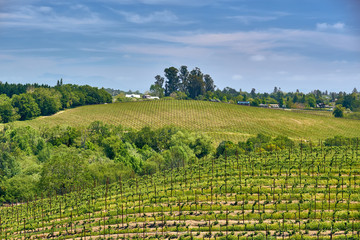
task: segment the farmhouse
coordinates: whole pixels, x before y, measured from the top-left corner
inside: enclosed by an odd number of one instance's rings
[[[237,104],[239,105],[250,106],[250,102],[248,101],[238,101]]]
[[[269,104],[269,107],[272,108],[279,108],[279,104]]]
[[[125,97],[128,98],[140,98],[142,97],[138,94],[126,94]]]
[[[144,95],[143,94],[143,98],[146,99],[159,99],[159,97],[158,96]]]
[[[323,103],[319,103],[315,106],[318,108],[324,108],[327,106]]]

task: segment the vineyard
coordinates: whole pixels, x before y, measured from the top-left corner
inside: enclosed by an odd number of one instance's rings
[[[99,186],[95,181],[93,186],[75,186],[71,189],[64,189],[64,194],[50,193],[46,196],[39,196],[32,201],[1,207],[0,212],[0,239],[147,239],[250,239],[359,239],[360,229],[360,152],[358,146],[338,147],[306,147],[274,152],[263,152],[244,154],[225,155],[218,158],[208,158],[149,176],[124,178],[120,175],[117,182]]]
[[[203,133],[213,138],[217,144],[223,140],[229,140],[234,142],[243,141],[252,136],[261,133],[273,136],[283,135],[296,140],[306,139],[315,141],[338,135],[350,137],[356,137],[360,135],[360,121],[356,120],[334,118],[330,112],[318,111],[289,111],[242,106],[231,104],[189,100],[161,100],[157,101],[132,102],[85,106],[67,110],[48,117],[40,117],[36,119],[28,121],[20,121],[13,123],[16,126],[30,126],[34,128],[40,128],[44,126],[48,126],[65,125],[77,127],[83,127],[88,125],[94,121],[101,121],[108,124],[116,125],[120,124],[125,127],[130,127],[139,130],[145,126],[149,126],[153,128],[160,128],[165,126],[172,125],[189,130]]]

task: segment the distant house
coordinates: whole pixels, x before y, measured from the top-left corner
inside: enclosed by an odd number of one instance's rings
[[[279,104],[269,104],[269,107],[272,108],[279,108]]]
[[[270,107],[266,104],[259,104],[259,107],[266,108]]]
[[[317,108],[324,108],[327,106],[323,103],[319,103],[315,106],[317,106]]]
[[[128,98],[140,98],[142,97],[138,94],[126,94],[125,97]]]
[[[146,99],[159,99],[159,97],[158,96],[144,95],[143,94],[143,98]]]
[[[250,106],[250,102],[248,101],[238,101],[237,104],[240,105],[246,106]]]

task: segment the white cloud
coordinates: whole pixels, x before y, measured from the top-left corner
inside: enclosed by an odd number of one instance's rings
[[[253,61],[258,62],[263,61],[267,58],[263,55],[261,55],[257,54],[259,55],[254,55],[250,57],[250,60]]]
[[[75,5],[70,7],[71,11],[71,15],[65,12],[60,12],[56,11],[52,8],[47,6],[42,6],[40,7],[25,5],[12,12],[0,12],[0,18],[2,22],[3,26],[10,27],[20,27],[42,29],[55,31],[62,32],[62,31],[79,32],[95,28],[101,26],[109,25],[110,23],[100,18],[96,13],[92,12],[87,8],[81,5]],[[81,11],[81,14],[78,12]]]
[[[345,28],[345,24],[341,22],[338,22],[334,24],[324,23],[317,23],[316,26],[318,30],[343,30]]]
[[[283,48],[290,48],[301,49],[305,51],[298,51],[300,53],[309,52],[311,48],[336,50],[354,52],[359,52],[360,48],[359,44],[360,40],[358,36],[349,34],[312,31],[288,29],[271,29],[264,31],[248,31],[228,33],[207,33],[203,34],[191,33],[182,33],[181,35],[161,34],[147,34],[146,37],[150,39],[154,39],[171,42],[172,43],[180,43],[183,45],[203,47],[210,48],[217,48],[221,47],[223,51],[227,50],[239,53],[254,55],[258,55],[262,52],[274,52],[278,49]],[[256,58],[260,60],[261,56]]]
[[[116,11],[125,17],[126,21],[133,23],[142,24],[147,23],[158,22],[162,22],[167,23],[176,22],[178,19],[178,17],[170,11],[164,10],[165,11],[160,11],[154,12],[146,16],[142,16],[138,14],[134,13],[121,11]]]

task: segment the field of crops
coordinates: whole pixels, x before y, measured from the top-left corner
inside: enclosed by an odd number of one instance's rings
[[[216,159],[210,158],[155,175],[126,179],[120,176],[118,182],[89,188],[85,186],[76,186],[68,193],[61,196],[54,193],[47,196],[39,196],[37,200],[20,204],[0,208],[0,239],[139,239],[152,238],[169,239],[173,238],[190,239],[311,239],[359,239],[360,229],[360,151],[358,146],[327,148],[323,147],[287,150],[279,152],[242,154]]]
[[[360,135],[360,121],[347,119],[336,119],[329,112],[309,111],[294,112],[289,111],[240,106],[232,104],[184,100],[185,101],[172,100],[164,100],[160,101],[153,101],[118,103],[113,104],[85,106],[60,112],[54,116],[42,117],[29,121],[13,123],[17,126],[29,125],[36,128],[44,126],[64,125],[77,126],[87,126],[92,122],[97,120],[116,125],[120,124],[124,126],[139,129],[145,126],[149,126],[153,128],[157,128],[169,125],[173,125],[194,131],[199,131],[213,137],[217,143],[223,140],[231,140],[235,142],[241,140],[245,140],[251,136],[261,133],[273,136],[283,135],[295,139],[305,139],[314,141],[337,135],[341,135],[349,137],[355,137]]]

